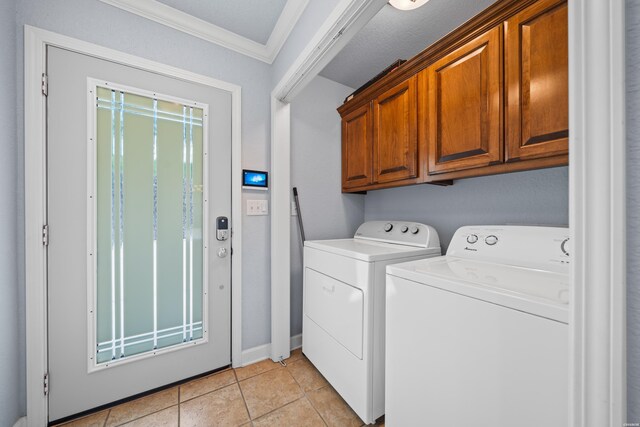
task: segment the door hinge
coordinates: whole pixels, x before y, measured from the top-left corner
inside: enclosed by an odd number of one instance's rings
[[[46,396],[48,395],[49,387],[49,377],[48,373],[45,373],[43,379],[43,387],[44,395]]]
[[[48,225],[44,224],[42,228],[42,243],[45,247],[49,245],[49,229]]]
[[[42,76],[42,83],[41,90],[42,88],[42,93],[45,97],[48,96],[48,75],[43,73]]]

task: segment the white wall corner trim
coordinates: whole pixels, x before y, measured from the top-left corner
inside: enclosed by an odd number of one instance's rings
[[[310,0],[287,0],[282,12],[274,27],[266,44],[262,44],[239,35],[235,33],[164,4],[155,0],[99,0],[105,3],[172,28],[259,60],[270,64],[274,61],[299,18]]]
[[[387,0],[341,0],[271,93],[271,166],[272,176],[271,199],[272,212],[271,219],[271,253],[280,255],[271,257],[271,360],[277,361],[288,358],[290,353],[290,212],[291,194],[290,181],[291,170],[290,165],[291,142],[290,133],[290,102],[357,33],[386,4]]]
[[[574,288],[572,300],[570,377],[571,391],[570,426],[575,427],[622,426],[626,421],[626,323],[625,150],[624,3],[617,0],[607,0],[588,2],[569,0],[570,134],[570,219],[574,258],[572,271]]]
[[[232,95],[232,244],[234,251],[232,262],[232,324],[231,328],[232,350],[231,358],[233,367],[242,365],[241,335],[242,327],[242,235],[241,172],[242,168],[241,113],[241,87],[230,83],[65,36],[30,26],[25,26],[24,80],[25,108],[24,114],[25,148],[25,280],[26,284],[27,414],[29,425],[43,426],[48,424],[48,401],[43,392],[43,379],[48,367],[47,354],[46,250],[42,243],[42,228],[46,221],[46,102],[41,92],[42,75],[46,72],[46,46],[55,46],[79,53],[175,78],[224,90]]]

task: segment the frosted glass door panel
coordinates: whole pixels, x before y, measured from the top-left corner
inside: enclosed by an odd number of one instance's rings
[[[96,92],[96,240],[97,257],[96,276],[96,363],[101,364],[204,338],[203,305],[205,274],[203,260],[205,243],[203,239],[204,183],[203,109],[179,103],[98,86]]]

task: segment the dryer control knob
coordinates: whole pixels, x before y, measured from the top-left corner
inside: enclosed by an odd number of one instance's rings
[[[417,234],[419,232],[419,228],[416,226],[412,226],[411,229],[411,233],[413,234]]]
[[[406,233],[408,230],[408,226],[405,225],[401,227],[401,231],[402,233]]]
[[[567,256],[569,256],[569,247],[568,249],[569,238],[564,239],[561,244],[561,249],[563,253]]]
[[[384,230],[385,232],[389,232],[393,229],[393,225],[391,223],[387,223],[386,225],[385,223]]]
[[[490,235],[485,238],[485,243],[488,245],[495,245],[498,241],[498,240],[497,236],[493,235]]]
[[[471,234],[467,236],[467,239],[466,239],[469,244],[475,244],[478,240],[478,236],[474,234]]]

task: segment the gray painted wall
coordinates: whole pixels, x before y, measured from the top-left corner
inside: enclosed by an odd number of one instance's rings
[[[387,219],[416,221],[434,226],[438,233],[445,252],[456,229],[463,225],[508,224],[527,224],[568,225],[568,167],[557,168],[459,180],[455,181],[454,186],[442,187],[427,184],[383,190],[370,191],[365,197],[365,220],[383,220]]]
[[[627,299],[628,342],[627,347],[628,373],[628,422],[640,423],[640,168],[640,106],[640,3],[636,0],[626,0],[626,31],[627,47],[626,51],[627,59],[626,71],[627,131],[627,234]]]
[[[17,233],[16,228],[17,217],[16,198],[16,163],[18,147],[16,143],[16,31],[14,23],[17,3],[13,0],[0,1],[0,88],[2,95],[0,99],[0,201],[0,266],[0,334],[3,338],[3,345],[0,345],[0,427],[11,426],[26,410],[24,390],[24,338],[18,299],[18,292],[16,244]]]
[[[316,77],[291,104],[292,123],[291,128],[291,179],[292,185],[298,188],[306,238],[312,240],[352,237],[364,218],[364,195],[341,195],[341,120],[335,109],[353,89],[322,77]],[[291,216],[291,336],[302,333],[302,247],[296,216]]]

